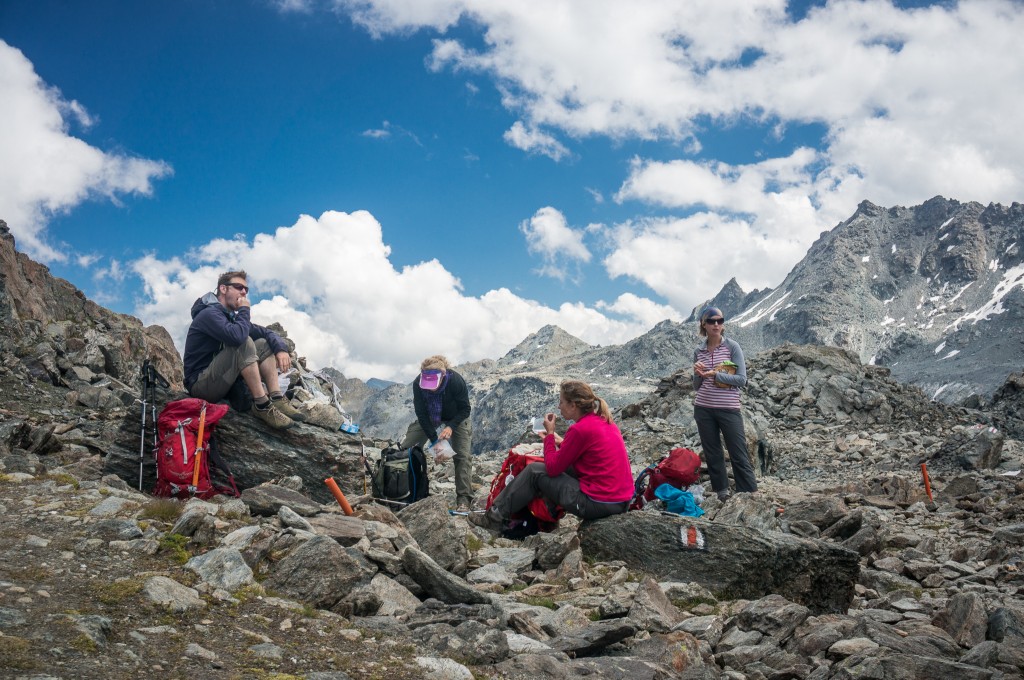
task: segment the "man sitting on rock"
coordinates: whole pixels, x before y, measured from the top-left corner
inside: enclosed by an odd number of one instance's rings
[[[266,328],[251,322],[246,271],[229,271],[219,276],[216,290],[196,300],[191,309],[192,322],[187,333],[183,357],[185,386],[191,396],[214,402],[223,401],[240,377],[253,396],[252,414],[273,428],[286,429],[305,419],[303,414],[291,406],[280,390],[278,371],[289,371],[291,364],[286,345],[280,336]]]

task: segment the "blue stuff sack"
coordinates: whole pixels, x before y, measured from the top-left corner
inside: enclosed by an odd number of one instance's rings
[[[685,516],[699,517],[704,514],[703,509],[697,506],[693,496],[690,492],[679,489],[668,484],[662,484],[655,489],[655,496],[666,504],[666,511]]]

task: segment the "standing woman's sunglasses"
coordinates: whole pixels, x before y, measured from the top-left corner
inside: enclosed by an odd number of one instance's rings
[[[723,325],[725,321],[724,318],[710,318],[705,320],[705,325]]]

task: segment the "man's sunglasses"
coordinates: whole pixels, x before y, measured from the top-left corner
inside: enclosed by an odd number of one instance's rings
[[[249,290],[249,287],[245,285],[237,283],[229,283],[225,284],[232,288],[243,293],[243,294],[247,294]]]
[[[724,318],[710,318],[705,320],[705,325],[723,325],[725,322]]]

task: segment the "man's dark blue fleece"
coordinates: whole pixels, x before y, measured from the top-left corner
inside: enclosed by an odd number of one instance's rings
[[[225,347],[237,347],[243,344],[247,338],[267,340],[274,354],[280,351],[287,351],[287,346],[277,334],[264,327],[250,322],[250,308],[244,306],[232,313],[218,301],[216,295],[211,292],[196,300],[191,309],[192,322],[187,334],[183,356],[185,386],[189,390],[199,376],[210,364],[215,354]]]

